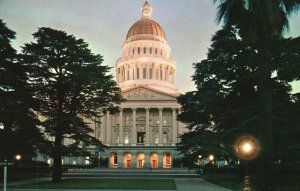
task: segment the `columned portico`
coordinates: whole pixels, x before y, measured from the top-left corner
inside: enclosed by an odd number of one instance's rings
[[[132,125],[132,144],[135,145],[136,145],[137,138],[136,137],[136,108],[132,108],[132,116],[133,120]]]
[[[163,118],[162,111],[163,113],[163,108],[158,108],[159,112],[159,144],[162,144],[163,138],[163,132],[162,128],[163,124]]]
[[[150,127],[149,124],[150,126],[149,121],[149,112],[150,108],[145,108],[146,112],[146,141],[145,145],[149,145],[150,141]]]

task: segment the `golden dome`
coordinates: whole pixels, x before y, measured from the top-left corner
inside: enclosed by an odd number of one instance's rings
[[[126,40],[133,36],[138,35],[152,35],[164,38],[165,40],[166,38],[166,36],[164,31],[160,25],[158,23],[151,19],[141,19],[134,24],[132,25],[127,34]]]

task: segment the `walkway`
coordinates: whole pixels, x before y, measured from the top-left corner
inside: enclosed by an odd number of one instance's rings
[[[232,191],[232,190],[213,184],[201,178],[174,178],[177,189],[177,191]]]

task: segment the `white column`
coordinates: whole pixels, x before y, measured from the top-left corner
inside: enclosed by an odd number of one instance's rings
[[[176,113],[176,109],[178,108],[172,108],[172,141],[175,145],[177,142],[177,134],[178,136],[177,130],[177,126]]]
[[[139,65],[139,71],[140,71],[139,75],[139,79],[143,79],[143,67],[141,63]]]
[[[101,139],[102,143],[106,142],[105,137],[105,117],[103,116],[99,119],[101,120],[100,127],[101,135]]]
[[[152,76],[153,74],[153,79],[156,80],[158,80],[157,75],[157,65],[158,64],[154,63],[153,71],[151,72],[153,72]]]
[[[136,144],[137,139],[136,136],[136,108],[132,108],[132,115],[133,119],[132,128],[132,142],[131,140],[132,144]]]
[[[135,79],[137,79],[137,74],[136,63],[134,63],[133,68],[134,72],[133,73],[133,79],[137,80]]]
[[[123,153],[119,151],[120,152],[117,152],[118,163],[117,161],[118,164],[118,168],[123,168],[124,167],[123,160]]]
[[[150,79],[149,65],[149,63],[146,63],[146,79]]]
[[[107,123],[106,121],[107,126],[106,124],[107,131],[106,132],[107,134],[106,135],[107,143],[110,144],[111,142],[111,124],[110,113],[108,110],[106,115]]]
[[[175,85],[176,81],[176,69],[174,69],[173,72],[173,82]]]
[[[146,112],[146,144],[150,144],[150,131],[149,116],[149,112],[150,108],[145,108]]]
[[[121,107],[119,115],[119,143],[123,144],[124,143],[123,138],[123,110]]]
[[[128,79],[128,65],[126,65],[124,66],[125,70],[125,80],[123,81],[127,81]]]
[[[159,112],[159,143],[163,143],[163,131],[162,133],[163,119],[162,114],[163,108],[158,108]]]

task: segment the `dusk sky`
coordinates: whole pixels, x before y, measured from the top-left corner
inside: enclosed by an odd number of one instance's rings
[[[89,45],[93,53],[100,54],[104,57],[104,64],[114,67],[115,63],[122,55],[122,46],[125,40],[126,35],[129,29],[141,16],[140,8],[144,4],[145,0],[0,0],[0,16],[10,29],[14,30],[17,34],[17,39],[13,41],[13,46],[19,51],[21,46],[25,43],[33,41],[32,34],[37,31],[39,27],[50,27],[56,29],[65,31],[69,34],[73,34],[76,38],[83,38]],[[148,0],[153,9],[152,18],[162,26],[166,33],[168,42],[172,50],[171,57],[177,62],[177,86],[180,93],[193,90],[194,86],[191,77],[194,72],[192,64],[206,58],[207,49],[210,45],[211,36],[222,26],[215,22],[216,8],[218,6],[213,4],[213,0]],[[297,14],[293,14],[290,20],[290,30],[285,36],[300,36],[300,12]],[[297,92],[300,92],[300,81],[293,84]],[[110,71],[115,74],[114,68]]]

